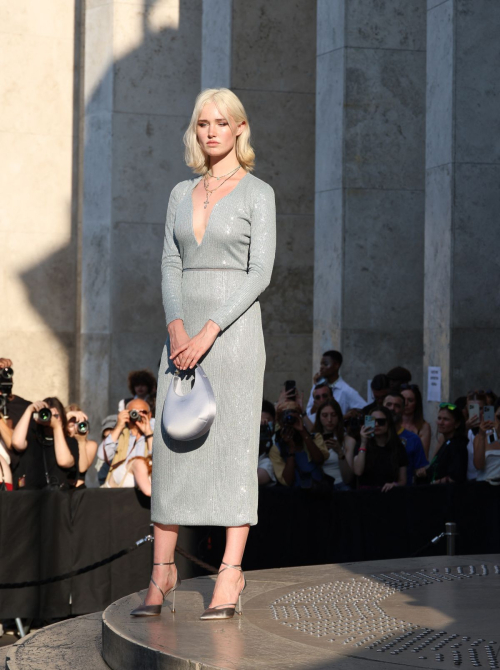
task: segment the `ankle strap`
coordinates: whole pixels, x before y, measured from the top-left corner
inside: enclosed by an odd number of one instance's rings
[[[232,565],[228,564],[223,561],[221,561],[222,564],[226,566],[227,567],[222,569],[225,570],[229,568],[239,569],[241,572],[241,565]],[[222,570],[218,571],[221,572]]]
[[[175,564],[175,560],[174,562],[162,563],[153,563],[153,565],[173,565]]]

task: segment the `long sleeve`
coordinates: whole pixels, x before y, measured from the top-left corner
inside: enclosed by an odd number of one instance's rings
[[[268,184],[263,184],[255,194],[251,217],[251,235],[248,271],[244,284],[220,307],[209,318],[217,324],[223,331],[250,307],[269,284],[271,277],[275,255],[276,239],[276,213],[274,191]]]
[[[162,279],[162,296],[167,326],[172,321],[176,319],[183,319],[182,298],[181,286],[182,278],[182,261],[179,249],[174,236],[174,229],[175,217],[178,203],[182,198],[189,183],[185,181],[176,185],[172,191],[169,200],[166,218],[164,242],[161,267]]]

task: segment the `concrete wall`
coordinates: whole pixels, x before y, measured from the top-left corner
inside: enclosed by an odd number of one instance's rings
[[[2,300],[0,323],[1,356],[12,358],[15,370],[15,393],[33,400],[56,394],[66,403],[74,392],[77,295],[77,188],[79,153],[78,120],[79,73],[80,67],[81,1],[53,0],[49,3],[40,3],[33,0],[0,0],[2,71],[0,79],[1,122],[0,131],[0,153],[2,157],[0,221],[2,248],[0,266],[0,293]]]
[[[424,236],[425,10],[425,0],[389,0],[380,4],[367,0],[318,0],[316,155],[316,193],[314,315],[314,364],[326,349],[340,348],[344,355],[343,376],[365,396],[367,379],[398,364],[408,366],[419,383],[422,375],[423,264]]]
[[[316,16],[314,3],[309,0],[290,0],[285,7],[279,0],[233,0],[232,35],[232,64],[231,87],[243,102],[248,113],[257,157],[255,175],[272,185],[275,190],[277,207],[277,253],[271,285],[261,298],[267,358],[264,394],[275,401],[285,379],[296,379],[299,388],[309,393],[311,382],[312,313],[313,294],[314,182],[315,71]]]
[[[119,399],[128,394],[126,383],[128,370],[148,367],[156,374],[166,331],[160,288],[160,266],[166,210],[170,191],[177,182],[192,176],[183,163],[182,135],[188,123],[195,97],[200,88],[201,14],[197,5],[186,0],[107,0],[90,0],[87,5],[86,20],[85,146],[82,232],[82,282],[80,399],[93,416],[102,416],[104,407],[113,412]]]
[[[500,85],[497,68],[500,61],[500,5],[484,0],[449,0],[439,3],[429,0],[427,24],[428,44],[427,78],[426,201],[425,306],[425,365],[442,366],[442,399],[453,399],[473,388],[498,388],[500,375],[500,358],[498,344],[500,333],[500,295],[497,284],[500,262],[496,247],[499,228],[500,192]]]

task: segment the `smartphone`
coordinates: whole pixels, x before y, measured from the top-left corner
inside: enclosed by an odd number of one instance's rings
[[[480,407],[479,403],[475,402],[470,402],[468,407],[469,415],[469,419],[473,419],[473,418],[477,417],[478,420],[480,420]]]
[[[365,420],[364,424],[365,428],[370,428],[370,432],[373,436],[375,429],[375,418],[371,416],[365,416]]]
[[[326,442],[326,440],[331,439],[334,437],[334,433],[325,433],[323,434],[323,438]]]
[[[494,422],[495,420],[495,415],[494,406],[485,405],[483,409],[483,420],[486,421]]]
[[[291,393],[286,396],[291,400],[295,400],[297,395],[296,386],[296,381],[294,380],[287,380],[284,385],[285,387],[285,391],[287,392],[293,390],[296,392],[292,393]]]

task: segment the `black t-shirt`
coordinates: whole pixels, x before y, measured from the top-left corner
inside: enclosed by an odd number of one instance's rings
[[[394,460],[390,448],[378,446],[374,440],[371,440],[367,447],[367,452],[365,456],[365,469],[362,475],[358,479],[359,486],[365,487],[382,487],[384,484],[398,481],[399,473],[399,467],[408,467],[408,458],[406,450],[402,443],[398,442],[396,459]],[[355,450],[355,455],[357,455],[360,445],[358,444]],[[397,461],[397,468],[394,466]]]
[[[12,399],[7,399],[7,413],[9,417],[12,421],[12,426],[15,427],[24,413],[26,409],[30,404],[30,402],[18,396],[13,395]]]
[[[66,442],[75,462],[74,466],[68,469],[62,468],[57,464],[53,439],[45,437],[41,427],[31,418],[27,434],[27,447],[25,451],[19,453],[20,458],[13,474],[14,483],[16,489],[19,478],[25,476],[25,482],[24,489],[41,489],[47,487],[46,467],[51,485],[59,486],[63,484],[71,486],[76,482],[79,454],[78,443],[76,439],[71,437],[66,437]]]
[[[467,477],[468,459],[468,452],[467,447],[468,441],[467,437],[455,436],[442,445],[436,455],[431,462],[427,472],[429,482],[441,479],[445,477],[450,477],[454,482],[458,483],[465,482]]]

